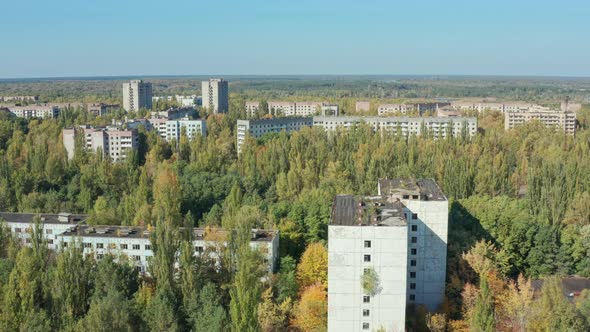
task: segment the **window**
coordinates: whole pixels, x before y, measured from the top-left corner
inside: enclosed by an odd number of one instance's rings
[[[201,253],[203,252],[203,247],[201,246],[196,246],[195,249],[196,252]]]
[[[97,243],[96,246],[96,248],[101,249],[103,248],[103,243]]]
[[[132,248],[134,249],[132,250],[140,250],[140,245],[138,244],[133,244]]]
[[[411,260],[410,263],[411,266],[416,266],[416,260]]]
[[[417,220],[418,218],[418,214],[416,213],[412,213],[412,218],[413,220]]]
[[[409,199],[409,195],[403,195],[402,198],[405,199]]]
[[[137,261],[141,261],[141,256],[134,256],[134,260]]]
[[[415,294],[410,294],[409,297],[410,301],[415,301]]]
[[[364,262],[371,262],[371,255],[364,255]]]
[[[68,245],[68,243],[66,242],[65,243],[64,241],[63,246],[65,249]]]
[[[416,272],[410,272],[410,278],[416,278]]]
[[[54,230],[50,229],[46,229],[46,234],[53,234],[52,231]]]
[[[127,250],[128,248],[128,244],[121,244],[120,247],[120,249]]]
[[[363,317],[368,317],[370,314],[370,310],[368,309],[363,309]]]
[[[415,288],[416,290],[416,283],[410,283],[410,289],[414,290]]]
[[[363,295],[363,303],[370,303],[370,296],[365,295],[364,297]]]
[[[145,250],[151,250],[151,245],[145,245]]]
[[[411,251],[411,255],[416,255],[417,253],[417,249],[416,248],[412,248]]]
[[[92,243],[86,242],[84,242],[83,245],[84,248],[92,248]]]
[[[98,260],[103,259],[104,255],[102,254],[97,254],[97,259],[100,259]]]
[[[142,266],[136,266],[135,269],[136,271],[141,273],[142,271]]]
[[[53,244],[54,243],[53,239],[49,239],[48,242],[48,244]]]
[[[411,231],[415,231],[413,232],[417,231],[417,225],[412,225],[411,227]]]
[[[362,327],[363,330],[369,330],[369,323],[367,322],[363,322]]]
[[[417,243],[417,237],[411,237],[411,243]]]
[[[22,232],[21,231],[21,228],[15,228],[15,232],[18,233]]]
[[[364,248],[371,248],[371,241],[367,240],[365,240],[364,243]]]
[[[418,195],[414,195],[413,194],[412,199],[417,199],[420,197]]]

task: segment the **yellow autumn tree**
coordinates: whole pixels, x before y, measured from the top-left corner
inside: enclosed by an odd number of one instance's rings
[[[306,288],[303,292],[295,311],[295,317],[293,324],[305,332],[310,331],[327,331],[327,293],[325,287],[321,283],[317,283]]]
[[[297,268],[297,278],[299,282],[300,289],[304,289],[317,283],[321,284],[325,289],[327,286],[328,258],[328,254],[326,248],[320,243],[311,243],[306,249]]]

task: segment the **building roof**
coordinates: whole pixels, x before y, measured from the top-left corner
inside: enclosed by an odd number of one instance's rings
[[[74,214],[66,213],[54,214],[32,213],[22,213],[0,212],[0,217],[4,220],[9,223],[33,223],[36,216],[40,217],[42,224],[78,224],[85,221],[87,219],[87,215]]]
[[[404,206],[400,201],[390,202],[380,196],[374,196],[361,198],[350,195],[337,195],[334,201],[332,209],[331,225],[352,226],[403,226],[407,225],[403,210]]]
[[[419,200],[442,201],[447,201],[446,197],[434,179],[417,179],[396,178],[392,179],[379,179],[378,183],[380,195],[402,195],[406,194],[411,195],[419,195]]]

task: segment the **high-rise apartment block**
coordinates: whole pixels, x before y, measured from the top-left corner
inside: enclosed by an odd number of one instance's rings
[[[198,135],[205,137],[207,133],[206,130],[206,121],[201,119],[197,120],[191,120],[186,118],[170,120],[166,119],[153,118],[148,120],[154,130],[156,130],[160,136],[170,142],[173,140],[179,141],[183,131],[186,133],[188,139],[191,140]]]
[[[377,196],[360,197],[349,195],[337,195],[334,201],[331,220],[328,229],[328,331],[374,331],[382,328],[388,331],[403,331],[405,327],[405,313],[407,305],[424,305],[430,310],[435,310],[443,303],[445,286],[448,224],[448,200],[433,179],[412,180],[408,179],[383,179],[379,181]]]
[[[123,93],[123,108],[127,111],[137,111],[140,109],[152,109],[152,83],[144,82],[141,80],[132,80],[129,82],[123,83],[122,87]]]
[[[150,258],[153,254],[150,238],[150,229],[143,227],[117,226],[90,226],[85,224],[88,216],[65,213],[55,214],[44,214],[0,212],[0,219],[4,220],[12,232],[18,238],[26,245],[30,246],[35,218],[39,218],[41,229],[47,241],[49,249],[58,250],[74,245],[79,245],[83,247],[85,257],[91,256],[98,260],[102,259],[107,255],[112,255],[117,259],[125,257],[140,272],[146,272]],[[224,229],[210,228],[180,228],[181,232],[192,231],[194,253],[196,256],[206,254],[210,257],[216,259],[215,250],[224,247],[226,243],[227,233]],[[278,232],[271,230],[253,229],[251,233],[250,247],[255,250],[259,250],[269,271],[274,271],[278,260],[279,238]]]
[[[74,157],[76,137],[83,134],[82,143],[84,148],[88,151],[94,152],[98,151],[115,162],[126,159],[130,150],[137,150],[138,146],[138,134],[136,129],[129,130],[111,126],[104,128],[96,128],[88,126],[78,127],[80,128],[63,129],[62,133],[63,143],[69,159]]]
[[[260,119],[261,120],[237,120],[237,149],[238,153],[241,152],[242,145],[245,143],[247,135],[254,137],[260,137],[267,133],[272,132],[276,133],[283,131],[289,132],[301,130],[304,127],[311,127],[313,123],[313,119],[310,117],[288,117],[286,118]]]
[[[215,114],[228,112],[229,106],[229,99],[228,82],[220,78],[221,79],[210,79],[207,81],[202,81],[202,107],[206,108],[209,112]]]

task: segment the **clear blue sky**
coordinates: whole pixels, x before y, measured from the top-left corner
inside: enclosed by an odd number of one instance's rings
[[[354,1],[290,0],[208,0],[177,1],[95,0],[3,0],[0,6],[0,78],[37,77],[142,75],[315,74],[426,74],[590,76],[590,1],[586,0],[463,0],[358,0]]]

